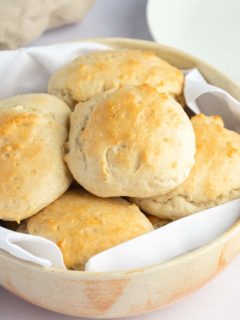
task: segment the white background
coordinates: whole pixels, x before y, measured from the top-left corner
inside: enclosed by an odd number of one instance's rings
[[[129,37],[150,40],[152,40],[147,24],[145,10],[146,0],[97,0],[97,2],[85,18],[83,22],[54,30],[46,33],[39,39],[34,41],[29,45],[43,45],[57,42],[61,42],[90,37]],[[239,306],[240,288],[240,256],[231,265],[216,278],[204,287],[185,299],[163,310],[146,315],[128,318],[134,320],[200,320],[204,319],[233,320],[240,320]],[[0,286],[0,320],[72,320],[76,318],[61,315],[33,306],[14,296]]]

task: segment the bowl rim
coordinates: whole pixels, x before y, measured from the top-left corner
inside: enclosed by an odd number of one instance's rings
[[[198,248],[160,263],[141,268],[131,269],[124,271],[91,272],[87,271],[69,270],[65,270],[49,267],[45,267],[23,260],[19,259],[0,249],[0,258],[11,260],[16,264],[23,267],[26,267],[36,272],[47,273],[54,273],[58,275],[62,275],[70,279],[74,278],[79,280],[89,278],[93,279],[105,278],[109,280],[113,279],[126,278],[148,273],[156,272],[156,270],[168,268],[175,264],[179,264],[191,259],[195,256],[200,255],[207,251],[211,251],[215,247],[226,242],[232,238],[237,234],[240,233],[240,219],[238,219],[228,230],[214,240]],[[151,50],[160,50],[169,52],[173,54],[176,54],[192,62],[196,65],[202,65],[204,66],[230,85],[233,91],[240,91],[240,87],[234,81],[230,79],[224,74],[211,65],[196,57],[181,50],[154,42],[155,41],[149,41],[138,39],[124,38],[84,38],[79,40],[68,42],[94,42],[111,46],[124,47],[135,45]],[[67,41],[62,43],[68,43]]]

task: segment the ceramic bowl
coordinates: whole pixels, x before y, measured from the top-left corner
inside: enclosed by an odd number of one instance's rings
[[[116,318],[143,314],[163,307],[191,293],[206,283],[218,273],[240,252],[240,220],[219,238],[205,246],[161,264],[127,272],[117,272],[97,273],[74,271],[63,271],[51,268],[44,268],[27,262],[21,261],[0,250],[0,284],[12,293],[33,304],[50,310],[69,315],[96,318]],[[109,45],[114,48],[127,48],[152,50],[161,57],[179,68],[188,68],[197,67],[209,82],[226,90],[236,98],[240,100],[240,88],[225,76],[204,62],[182,52],[155,43],[130,39],[117,39],[93,39],[89,40]]]

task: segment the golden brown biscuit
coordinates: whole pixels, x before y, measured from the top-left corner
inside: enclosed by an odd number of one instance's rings
[[[0,166],[1,170],[0,181],[0,219],[14,221],[19,221],[33,215],[63,194],[70,185],[72,178],[63,160],[63,156],[65,153],[64,146],[68,133],[68,124],[70,111],[66,104],[56,97],[45,94],[32,94],[13,97],[0,102]]]
[[[165,193],[179,186],[187,177],[194,163],[195,149],[195,137],[191,122],[182,108],[173,98],[146,85],[134,87],[125,87],[98,95],[86,102],[78,104],[70,117],[69,152],[65,158],[74,178],[88,191],[100,197],[124,196],[141,197],[145,198]]]
[[[156,53],[137,50],[119,50],[117,51],[111,51],[97,52],[77,58],[54,73],[50,80],[48,87],[49,93],[53,94],[64,100],[72,109],[76,103],[86,101],[95,95],[113,89],[128,85],[136,85],[147,84],[156,88],[162,92],[167,92],[174,96],[178,96],[182,93],[184,80],[183,73],[154,54]]]
[[[197,153],[196,154],[196,162],[187,180],[180,186],[174,190],[164,195],[146,199],[132,199],[140,208],[146,212],[164,219],[177,219],[185,216],[223,203],[240,197],[240,180],[239,176],[240,166],[240,135],[236,132],[225,129],[222,120],[219,116],[208,117],[201,114],[192,118],[192,122],[196,136]]]
[[[126,201],[120,198],[104,199],[98,198],[88,193],[82,189],[75,189],[67,192],[59,199],[37,214],[26,221],[27,233],[44,237],[56,243],[61,249],[66,267],[72,269],[83,269],[85,264],[89,258],[98,253],[116,245],[153,230],[151,223],[137,207],[137,206]]]

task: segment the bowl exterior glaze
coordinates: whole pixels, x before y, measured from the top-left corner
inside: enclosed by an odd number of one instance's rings
[[[240,220],[219,238],[205,246],[184,255],[161,264],[127,272],[96,273],[73,271],[65,271],[49,268],[43,268],[24,261],[19,260],[0,250],[0,284],[12,293],[33,304],[50,310],[69,315],[96,318],[117,318],[138,315],[159,309],[191,293],[206,283],[225,267],[240,251]],[[236,98],[240,100],[240,92],[239,87],[226,77],[209,65],[185,53],[151,42],[129,39],[87,39],[87,41],[93,41],[109,45],[114,48],[131,48],[155,51],[159,56],[180,68],[190,68],[197,67],[209,82],[226,90]]]

